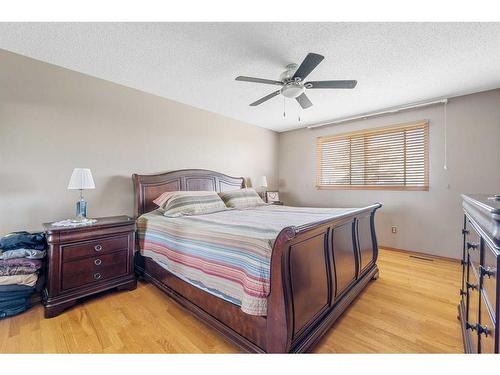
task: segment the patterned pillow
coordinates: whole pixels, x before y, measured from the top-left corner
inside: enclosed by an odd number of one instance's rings
[[[212,213],[222,211],[227,209],[224,203],[215,191],[174,191],[172,192],[166,192],[162,194],[156,199],[153,202],[163,210],[163,215],[169,217],[177,217],[186,215],[198,215]]]
[[[248,188],[243,189],[235,190],[224,192],[219,193],[219,195],[225,203],[227,207],[232,208],[245,208],[254,207],[266,204],[257,193],[254,189]]]

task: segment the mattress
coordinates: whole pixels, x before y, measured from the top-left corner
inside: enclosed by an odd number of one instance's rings
[[[266,205],[245,209],[230,209],[220,212],[202,215],[167,218],[158,210],[140,216],[137,222],[140,252],[143,256],[151,258],[162,267],[183,280],[209,293],[241,307],[242,311],[252,315],[265,316],[267,312],[267,299],[270,289],[270,264],[272,248],[279,233],[283,228],[290,226],[298,226],[335,217],[353,210],[348,208],[312,208]]]

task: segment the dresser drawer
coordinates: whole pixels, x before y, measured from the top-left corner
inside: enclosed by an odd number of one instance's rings
[[[473,353],[478,353],[478,338],[477,331],[475,328],[479,322],[479,309],[480,299],[479,292],[477,288],[468,288],[467,305],[467,329],[469,332],[471,338]]]
[[[467,229],[466,239],[465,244],[468,257],[468,261],[472,268],[475,273],[476,278],[479,280],[480,253],[480,249],[481,239],[479,235],[474,228],[470,222],[471,221],[467,221],[466,225]]]
[[[497,283],[497,258],[493,250],[489,246],[485,241],[484,248],[484,253],[483,264],[481,267],[482,280],[483,284],[483,289],[486,295],[487,301],[489,302],[489,306],[494,316],[496,316]]]
[[[495,353],[495,344],[496,326],[491,317],[490,310],[487,306],[485,295],[482,293],[481,303],[480,324],[480,335],[479,333],[480,341],[480,345],[481,353]]]
[[[124,250],[109,254],[96,256],[64,263],[62,267],[62,290],[70,289],[128,274],[128,251]]]
[[[476,270],[475,272],[469,264],[469,276],[466,282],[465,287],[467,291],[478,290],[479,290],[480,285],[479,280],[479,275],[476,275]]]
[[[479,284],[480,277],[479,270],[479,265],[474,263],[471,259],[470,255],[468,258],[468,276],[467,280],[468,284],[480,285]]]
[[[128,249],[129,241],[128,235],[116,237],[89,241],[68,245],[62,247],[62,253],[63,262],[67,262],[76,259],[84,257],[93,256],[110,253],[114,251]]]

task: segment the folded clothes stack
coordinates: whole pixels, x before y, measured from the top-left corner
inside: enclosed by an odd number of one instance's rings
[[[36,288],[39,272],[42,266],[42,260],[45,256],[46,241],[43,233],[14,232],[0,239],[0,319],[12,316],[21,313],[31,307],[31,297]]]

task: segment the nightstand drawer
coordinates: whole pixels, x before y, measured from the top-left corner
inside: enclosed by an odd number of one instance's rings
[[[125,250],[110,254],[82,259],[64,263],[62,267],[62,290],[70,289],[82,286],[127,274],[128,270],[128,252]]]
[[[127,249],[129,245],[129,239],[128,235],[117,237],[100,240],[96,240],[69,245],[62,247],[63,255],[63,262],[67,262],[79,258],[91,256],[96,256],[113,252],[113,251]]]

